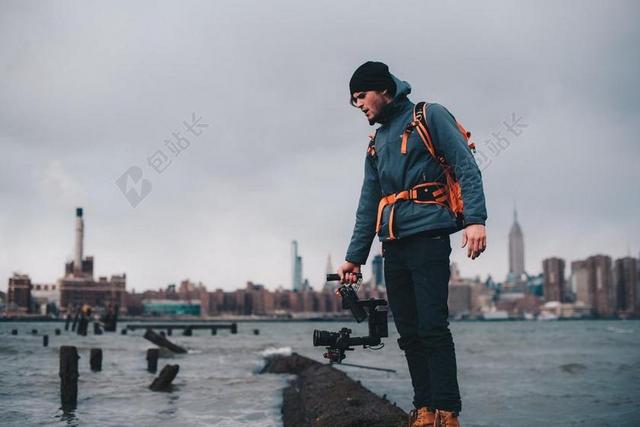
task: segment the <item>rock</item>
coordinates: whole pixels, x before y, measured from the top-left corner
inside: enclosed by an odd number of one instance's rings
[[[349,377],[344,372],[294,353],[289,356],[276,355],[268,358],[261,373],[284,373],[298,375],[283,392],[283,406],[282,410],[284,427],[403,427],[407,425],[407,414],[384,399],[376,395]]]

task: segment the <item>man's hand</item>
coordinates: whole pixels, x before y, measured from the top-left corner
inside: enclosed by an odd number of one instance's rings
[[[480,256],[480,255],[486,248],[486,235],[485,226],[481,224],[472,224],[463,229],[463,234],[462,249],[468,244],[468,249],[467,256],[471,258],[472,260]]]
[[[358,279],[354,273],[360,273],[360,265],[347,261],[346,260],[343,264],[338,267],[337,272],[341,279],[340,282],[341,284],[348,283],[356,283]]]

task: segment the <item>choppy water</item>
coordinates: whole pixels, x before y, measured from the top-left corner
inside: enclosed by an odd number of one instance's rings
[[[159,360],[159,369],[167,363],[177,363],[181,368],[170,393],[151,392],[147,388],[155,375],[146,372],[146,349],[154,346],[142,338],[143,331],[82,337],[68,332],[56,337],[53,332],[61,323],[23,323],[7,322],[0,325],[0,426],[32,426],[84,425],[89,426],[280,426],[281,391],[288,381],[288,376],[255,374],[262,365],[262,353],[269,349],[287,347],[321,361],[321,350],[311,346],[312,329],[338,330],[343,324],[338,322],[270,323],[240,323],[237,336],[221,330],[215,337],[206,330],[195,330],[193,337],[185,337],[175,330],[172,341],[189,349],[189,354]],[[568,322],[463,322],[452,324],[458,359],[463,408],[461,419],[464,426],[537,426],[541,425],[640,426],[640,321],[572,321]],[[410,409],[412,396],[405,360],[396,343],[395,330],[390,323],[390,336],[381,352],[358,350],[348,355],[348,362],[397,369],[397,374],[342,367],[345,371],[378,394],[383,394],[406,410]],[[78,408],[72,415],[63,415],[59,407],[58,349],[60,345],[77,345],[81,357]],[[93,347],[103,348],[103,371],[95,374],[89,370],[89,349]],[[348,323],[356,335],[366,332],[366,326]],[[49,334],[49,347],[42,348],[43,333]],[[12,328],[20,330],[19,336],[9,335]],[[38,329],[38,336],[31,336],[31,329]],[[253,335],[253,329],[260,329],[260,335]]]

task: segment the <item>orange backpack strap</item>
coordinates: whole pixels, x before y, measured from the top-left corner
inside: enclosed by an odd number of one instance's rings
[[[414,108],[414,119],[412,123],[425,145],[429,153],[443,166],[447,165],[445,157],[440,153],[437,150],[433,142],[428,128],[427,121],[426,122],[428,104],[424,102],[419,102]]]
[[[377,154],[375,148],[375,140],[377,133],[377,129],[374,133],[369,135],[370,141],[368,145],[367,152],[370,157],[374,159],[376,158]]]

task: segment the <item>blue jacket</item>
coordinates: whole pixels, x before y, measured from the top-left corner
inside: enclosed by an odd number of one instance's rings
[[[345,259],[356,264],[365,264],[375,233],[378,204],[382,197],[409,189],[423,182],[438,181],[443,182],[441,165],[428,152],[418,133],[414,130],[409,137],[406,154],[401,154],[401,137],[408,124],[412,121],[414,105],[407,97],[411,90],[410,84],[394,77],[397,89],[394,99],[382,109],[380,121],[382,125],[377,129],[375,140],[376,158],[366,155],[364,176],[353,234]],[[419,232],[430,231],[439,234],[452,234],[471,224],[484,224],[487,218],[481,173],[474,158],[451,113],[441,105],[429,102],[426,120],[436,150],[443,154],[460,183],[464,208],[462,218],[457,218],[448,208],[435,204],[419,204],[409,200],[400,200],[395,203],[394,230],[396,238],[401,239]],[[389,239],[388,227],[391,205],[384,208],[379,236],[380,241]]]

